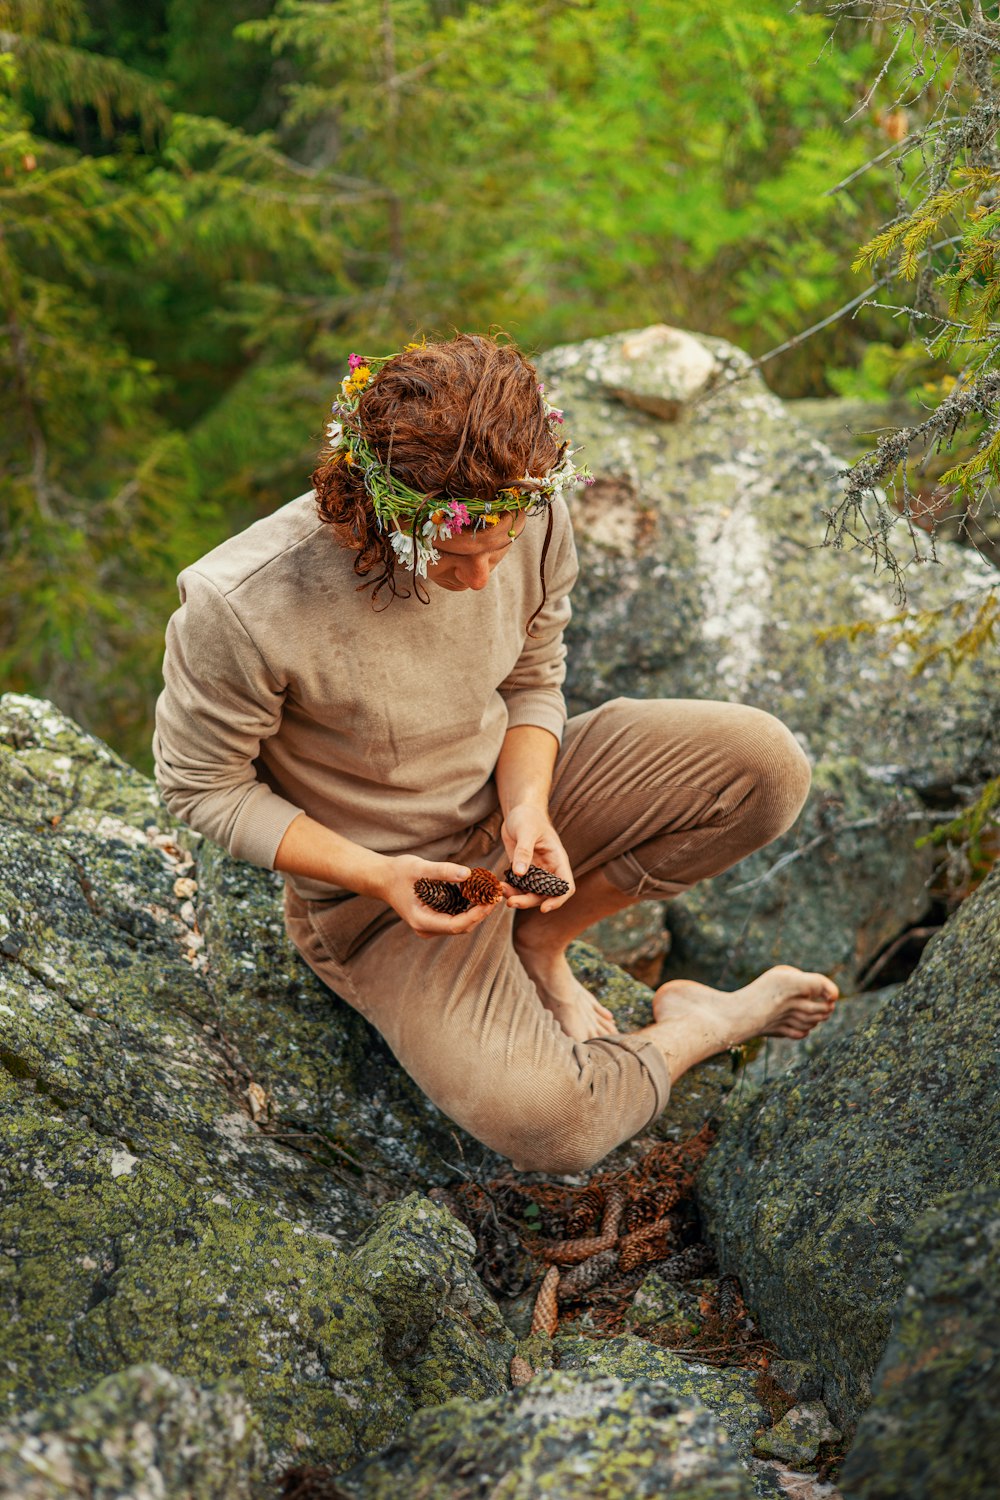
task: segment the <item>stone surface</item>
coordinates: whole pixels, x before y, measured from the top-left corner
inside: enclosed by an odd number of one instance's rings
[[[973,786],[994,774],[1000,749],[995,666],[987,650],[954,671],[944,656],[914,680],[915,652],[882,636],[821,637],[837,625],[889,619],[898,609],[889,579],[874,577],[867,552],[822,548],[826,511],[841,492],[843,461],[798,421],[792,408],[770,393],[744,353],[725,341],[655,326],[549,350],[537,363],[551,397],[566,413],[567,427],[597,479],[571,498],[581,568],[568,635],[567,697],[571,713],[582,712],[614,696],[731,699],[768,709],[788,724],[815,762],[858,762],[859,773],[847,783],[843,822],[890,811],[893,796],[932,791],[938,808],[957,785]],[[737,983],[776,954],[808,968],[834,967],[848,986],[882,933],[892,938],[919,915],[926,855],[913,849],[921,824],[835,833],[805,852],[782,880],[729,894],[769,869],[776,855],[807,846],[814,828],[838,821],[838,810],[815,798],[811,812],[778,848],[667,910],[674,946],[669,973],[691,970],[715,983],[723,970]],[[940,564],[907,571],[910,604],[918,610],[946,610],[997,583],[997,571],[964,547],[943,545]]]
[[[87,1393],[56,1403],[45,1414],[35,1411],[0,1429],[0,1500],[157,1500],[250,1500],[260,1492],[265,1454],[244,1396],[233,1388],[207,1390],[152,1363],[106,1377]]]
[[[666,1494],[681,1500],[751,1500],[754,1489],[715,1418],[704,1406],[675,1396],[667,1384],[655,1379],[562,1373],[541,1374],[511,1394],[478,1403],[456,1400],[417,1415],[405,1434],[382,1453],[339,1476],[337,1483],[343,1495],[361,1500],[396,1500],[403,1494],[427,1500],[536,1500],[543,1495],[558,1500],[658,1500]]]
[[[830,975],[849,994],[872,960],[898,933],[916,923],[926,908],[932,850],[915,848],[916,837],[929,826],[914,794],[887,786],[855,760],[819,763],[806,807],[790,832],[730,870],[667,904],[666,918],[672,941],[663,977],[685,976],[728,990],[739,987],[779,962]]]
[[[748,1306],[767,1336],[823,1372],[823,1398],[836,1424],[849,1432],[870,1401],[870,1382],[889,1336],[891,1314],[909,1273],[900,1248],[914,1217],[972,1181],[995,1190],[1000,1176],[1000,1097],[998,1090],[996,999],[1000,981],[1000,867],[960,909],[926,951],[918,970],[857,1031],[818,1050],[762,1089],[746,1083],[735,1095],[699,1179],[701,1203],[723,1270],[738,1273]]]
[[[842,1473],[841,1486],[848,1500],[953,1500],[992,1500],[997,1491],[997,1423],[1000,1410],[1000,1198],[994,1189],[981,1188],[955,1194],[917,1222],[902,1252],[907,1271],[905,1288],[894,1313],[891,1337],[873,1382],[874,1402],[862,1418]]]
[[[989,773],[1000,732],[994,711],[995,672],[985,654],[952,676],[944,660],[911,685],[906,675],[914,659],[903,647],[883,657],[870,639],[817,641],[817,632],[847,622],[884,619],[896,612],[888,582],[873,577],[868,553],[823,549],[824,510],[840,492],[842,461],[798,424],[787,405],[769,391],[742,351],[720,339],[693,335],[723,375],[744,374],[738,382],[721,379],[676,422],[659,421],[609,395],[607,372],[617,370],[626,347],[647,336],[663,351],[662,336],[636,329],[547,351],[537,363],[551,399],[565,410],[567,428],[598,480],[573,496],[572,505],[582,567],[570,630],[568,696],[574,712],[614,696],[734,698],[771,710],[803,738],[815,759],[853,757],[906,785],[949,784],[978,770]],[[910,571],[908,586],[914,607],[935,609],[996,581],[996,573],[963,549],[952,549],[937,566]],[[667,387],[672,362],[649,352],[629,380],[634,391],[643,378]]]
[[[691,334],[668,325],[659,324],[625,335],[615,343],[601,370],[601,390],[627,406],[667,421],[676,421],[688,406],[703,394],[720,372],[720,363],[702,340]]]
[[[671,940],[666,920],[667,903],[659,901],[645,902],[603,919],[586,930],[581,936],[582,941],[596,948],[610,963],[624,967],[643,982],[656,987]]]
[[[711,1409],[724,1430],[735,1451],[744,1462],[751,1457],[754,1435],[768,1417],[755,1392],[756,1376],[751,1372],[740,1368],[715,1369],[705,1365],[688,1363],[679,1356],[631,1335],[622,1335],[609,1339],[592,1339],[585,1337],[559,1336],[552,1342],[560,1370],[585,1372],[630,1381],[645,1379],[658,1381],[673,1397]]]
[[[451,1216],[414,1192],[471,1172],[492,1176],[507,1165],[454,1127],[403,1074],[373,1029],[315,980],[283,936],[278,882],[178,829],[159,805],[151,785],[48,705],[9,694],[0,701],[0,1327],[0,1418],[86,1392],[107,1373],[151,1360],[192,1383],[234,1382],[254,1413],[270,1470],[319,1457],[342,1468],[385,1444],[418,1409],[456,1396],[491,1399],[507,1389],[514,1339],[472,1271],[473,1240]],[[573,963],[628,1028],[650,1020],[649,991],[580,944]],[[696,1130],[733,1079],[728,1057],[695,1073],[658,1130],[675,1137]]]
[[[781,1420],[757,1436],[754,1450],[759,1454],[780,1459],[792,1464],[803,1466],[815,1459],[822,1444],[839,1441],[842,1434],[830,1421],[828,1412],[821,1402],[799,1404],[789,1410]]]

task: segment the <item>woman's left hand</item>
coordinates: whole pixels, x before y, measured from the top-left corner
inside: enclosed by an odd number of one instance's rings
[[[509,907],[518,908],[540,907],[543,912],[555,910],[571,898],[575,890],[575,882],[567,854],[546,812],[534,804],[525,803],[510,807],[501,829],[501,835],[510,865],[516,874],[523,874],[533,864],[565,880],[571,888],[563,896],[544,898],[531,893],[519,891],[504,882],[504,893]]]

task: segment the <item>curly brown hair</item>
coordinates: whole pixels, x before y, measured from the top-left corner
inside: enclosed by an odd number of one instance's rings
[[[524,475],[544,476],[559,462],[564,450],[551,432],[534,367],[512,342],[481,335],[459,334],[451,340],[411,346],[384,363],[360,396],[356,416],[369,446],[397,479],[431,498],[494,500],[502,489],[532,490]],[[342,462],[338,449],[325,446],[312,477],[319,517],[332,526],[340,544],[355,549],[354,571],[363,581],[358,588],[372,587],[373,605],[385,587],[391,597],[410,594],[396,577],[397,559],[387,533],[381,529],[358,469]],[[551,531],[551,509],[540,569],[544,601],[544,563]],[[414,570],[411,582],[418,597],[427,602]]]

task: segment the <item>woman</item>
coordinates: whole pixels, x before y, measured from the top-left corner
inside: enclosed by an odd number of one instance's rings
[[[655,992],[653,1024],[629,1036],[570,973],[566,945],[595,921],[643,899],[671,897],[774,839],[794,822],[809,787],[809,766],[790,733],[767,713],[726,703],[613,701],[565,723],[563,630],[577,567],[563,488],[584,481],[530,365],[512,345],[466,334],[371,362],[352,356],[312,492],[250,527],[180,575],[182,607],[170,622],[154,746],[158,780],[170,809],[236,855],[285,874],[287,932],[316,974],[377,1027],[402,1065],[443,1112],[523,1170],[580,1173],[643,1128],[666,1106],[671,1080],[700,1060],[758,1034],[801,1037],[830,1013],[838,991],[826,977],[781,966],[734,994],[675,980]],[[503,901],[448,916],[422,903],[417,880],[462,881],[474,865],[521,876],[533,864],[564,879],[566,894],[544,897],[503,884]]]

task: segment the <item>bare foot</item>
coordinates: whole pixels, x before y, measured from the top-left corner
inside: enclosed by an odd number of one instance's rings
[[[770,1035],[802,1039],[818,1024],[830,1016],[839,993],[836,985],[826,976],[783,965],[770,969],[746,986],[734,992],[720,991],[696,982],[681,979],[670,981],[656,991],[653,1002],[654,1015],[658,1023],[698,1022],[705,1035],[719,1041],[718,1051],[760,1035]]]
[[[534,985],[543,1006],[550,1011],[566,1034],[578,1041],[585,1041],[603,1036],[616,1035],[618,1031],[612,1012],[587,991],[574,976],[564,954],[551,955],[518,941],[515,935],[515,951]]]

